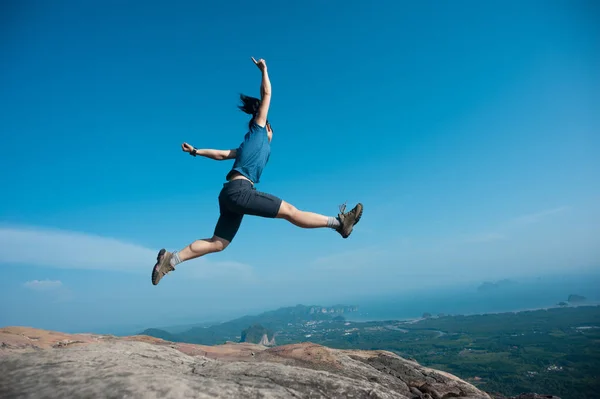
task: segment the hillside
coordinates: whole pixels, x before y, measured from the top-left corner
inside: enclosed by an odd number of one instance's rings
[[[436,399],[451,398],[476,399],[505,398],[501,396],[493,396],[450,374],[431,369],[386,351],[337,350],[314,344],[305,343],[269,348],[260,345],[232,343],[218,346],[205,346],[170,342],[146,336],[119,337],[88,334],[70,334],[19,327],[0,328],[0,398],[68,398],[73,397],[124,398],[193,398],[342,398]],[[519,398],[546,398],[546,396],[531,395]]]
[[[169,337],[165,339],[179,342],[183,342],[207,345],[216,345],[231,341],[239,342],[241,338],[241,332],[253,325],[260,325],[268,330],[277,330],[289,324],[296,324],[311,321],[343,320],[343,315],[358,311],[356,306],[337,305],[328,307],[322,306],[314,306],[298,305],[294,307],[286,307],[256,315],[246,316],[222,323],[206,327],[196,327],[176,334],[172,334],[160,329],[148,329],[141,332],[141,334],[160,338]]]

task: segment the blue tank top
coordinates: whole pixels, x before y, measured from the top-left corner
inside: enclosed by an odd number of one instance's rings
[[[270,144],[267,132],[266,127],[262,127],[252,122],[248,133],[245,135],[244,140],[240,145],[237,150],[235,161],[231,171],[227,175],[228,180],[235,170],[255,183],[259,183],[262,172],[268,161],[270,156]]]

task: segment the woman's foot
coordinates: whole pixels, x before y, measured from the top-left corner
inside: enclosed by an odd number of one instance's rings
[[[341,224],[337,231],[340,233],[343,238],[347,238],[351,233],[355,225],[359,222],[362,215],[363,209],[363,205],[359,202],[350,212],[344,213],[346,206],[344,203],[340,208],[341,213],[337,216]]]
[[[157,258],[157,262],[154,267],[152,273],[152,284],[156,286],[164,276],[171,271],[176,269],[171,265],[171,261],[172,253],[168,252],[164,248],[159,251]]]

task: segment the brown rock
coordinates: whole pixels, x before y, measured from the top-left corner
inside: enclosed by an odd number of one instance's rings
[[[54,398],[89,397],[116,398],[291,398],[362,398],[397,399],[432,398],[492,399],[489,395],[453,375],[425,367],[386,351],[337,350],[309,343],[305,343],[268,348],[262,345],[229,343],[217,346],[206,346],[170,342],[146,336],[119,337],[88,334],[68,334],[24,328],[0,328],[0,398]]]

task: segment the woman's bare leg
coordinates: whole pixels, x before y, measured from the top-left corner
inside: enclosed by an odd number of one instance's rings
[[[229,241],[223,239],[214,235],[211,239],[203,239],[197,240],[182,249],[183,250],[172,252],[166,251],[164,248],[160,250],[157,257],[157,261],[152,272],[152,281],[153,285],[157,285],[162,278],[168,273],[173,270],[175,270],[175,266],[184,261],[200,257],[207,254],[224,250],[229,245]]]
[[[299,210],[294,206],[285,201],[282,201],[279,211],[276,217],[287,220],[298,227],[307,228],[318,228],[329,227],[334,228],[340,225],[339,220],[336,218],[326,216],[312,212],[303,211]]]
[[[225,249],[229,245],[229,241],[216,236],[211,237],[213,238],[207,239],[200,239],[193,242],[179,251],[177,253],[180,262],[182,262],[200,257],[210,253],[219,252]]]

